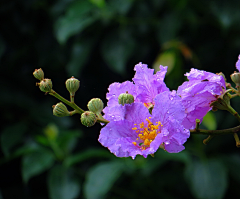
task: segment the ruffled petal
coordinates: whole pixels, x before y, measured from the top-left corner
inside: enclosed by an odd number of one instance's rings
[[[238,57],[238,61],[236,63],[236,67],[239,72],[240,72],[240,54]]]
[[[167,67],[160,66],[161,71],[156,72],[158,73],[154,75],[154,69],[149,69],[146,64],[145,64],[140,63],[136,65],[134,69],[136,72],[134,77],[133,80],[137,88],[137,94],[138,92],[137,98],[140,102],[147,103],[152,103],[155,96],[161,92],[167,91],[170,89],[168,89],[163,81],[167,70]]]
[[[137,94],[136,91],[135,85],[131,82],[130,81],[126,81],[122,83],[113,83],[109,86],[108,90],[110,91],[107,94],[108,103],[106,104],[109,106],[113,106],[118,105],[118,98],[120,94],[128,92],[129,94],[133,95],[134,99],[135,99]]]

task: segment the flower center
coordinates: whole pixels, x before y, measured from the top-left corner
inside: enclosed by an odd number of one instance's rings
[[[149,117],[149,119],[148,118],[146,119],[147,123],[147,125],[144,124],[144,122],[140,123],[138,127],[131,128],[138,134],[138,138],[137,138],[136,142],[131,142],[136,146],[137,146],[143,150],[144,150],[149,147],[152,141],[154,140],[158,133],[160,133],[159,128],[159,126],[163,126],[160,121],[158,123],[157,121],[155,125],[149,120],[152,117]],[[133,124],[135,125],[137,126],[137,124]]]

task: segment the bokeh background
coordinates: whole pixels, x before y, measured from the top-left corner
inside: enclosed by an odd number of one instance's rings
[[[116,199],[149,198],[194,198],[213,199],[232,198],[239,193],[240,179],[240,149],[236,148],[233,136],[229,135],[216,137],[206,146],[201,142],[206,136],[192,135],[185,145],[186,149],[179,154],[169,154],[160,150],[152,157],[145,158],[138,156],[134,161],[130,158],[117,158],[97,141],[101,127],[99,123],[90,129],[80,124],[79,115],[65,118],[53,117],[51,106],[60,101],[49,95],[45,95],[35,85],[37,81],[32,74],[35,68],[43,68],[46,78],[51,78],[53,82],[53,89],[68,99],[69,94],[65,87],[65,80],[73,76],[81,80],[81,86],[75,97],[76,103],[86,111],[89,99],[96,97],[101,98],[106,106],[106,95],[109,84],[131,80],[134,75],[133,69],[135,64],[142,62],[157,70],[160,64],[169,67],[165,82],[170,89],[177,89],[185,79],[184,74],[189,71],[192,67],[213,72],[223,72],[230,83],[230,75],[235,70],[235,64],[240,53],[240,1],[196,0],[21,0],[2,0],[0,4],[0,88],[1,140],[0,163],[0,199],[73,199],[84,198],[91,199],[112,198]],[[237,120],[225,111],[209,112],[200,128],[213,129],[224,129],[238,125]],[[232,106],[240,112],[239,99],[232,99]]]

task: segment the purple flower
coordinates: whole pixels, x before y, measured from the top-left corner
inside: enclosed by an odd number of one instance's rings
[[[236,67],[240,73],[240,54],[238,57],[238,61],[236,63]]]
[[[160,65],[160,72],[159,70],[156,74],[152,74],[154,73],[154,69],[149,69],[146,64],[142,64],[141,62],[135,66],[134,70],[136,71],[134,78],[133,79],[137,89],[137,95],[136,99],[143,103],[148,104],[153,104],[155,96],[160,93],[165,91],[169,91],[164,82],[164,78],[167,71],[167,67],[164,67]]]
[[[107,93],[106,98],[108,99],[107,106],[103,109],[104,115],[105,113],[104,118],[110,121],[114,120],[118,117],[117,112],[118,114],[118,110],[114,110],[116,109],[115,106],[122,106],[118,104],[118,98],[120,94],[128,92],[129,94],[133,95],[133,96],[135,100],[137,95],[135,86],[132,82],[128,81],[126,81],[122,83],[113,83],[109,86],[108,91],[109,89],[109,93]],[[119,114],[121,114],[120,112]]]
[[[170,153],[176,153],[181,151],[185,148],[183,145],[189,136],[190,135],[189,130],[184,129],[182,122],[185,115],[185,110],[182,104],[181,99],[175,92],[166,91],[157,95],[154,100],[155,105],[151,115],[148,110],[143,104],[138,102],[131,104],[127,104],[123,106],[119,105],[115,106],[115,110],[118,116],[117,120],[110,121],[100,132],[99,141],[103,146],[108,147],[108,149],[118,157],[131,157],[134,159],[137,154],[147,157],[147,155],[155,153],[159,147],[163,148]]]
[[[148,107],[154,104],[154,99],[156,95],[160,93],[165,91],[169,91],[164,82],[164,78],[167,71],[167,67],[160,66],[160,72],[159,70],[156,74],[152,74],[154,73],[154,69],[149,69],[146,64],[142,64],[141,61],[139,64],[135,65],[134,71],[135,70],[136,71],[135,75],[133,79],[134,83],[130,82],[131,81],[126,81],[122,83],[114,83],[109,86],[109,92],[107,93],[107,97],[108,101],[107,105],[108,106],[103,109],[104,115],[105,113],[104,118],[111,121],[117,119],[120,113],[117,111],[115,106],[119,105],[118,104],[118,96],[123,93],[127,92],[132,95],[133,95],[135,102],[140,102],[144,103],[145,106]]]
[[[217,96],[221,95],[226,88],[224,79],[222,76],[218,75],[208,72],[195,69],[191,69],[190,73],[186,73],[187,78],[188,76],[189,81],[185,82],[179,87],[177,92],[181,97],[185,108],[185,112],[188,116],[183,119],[183,124],[185,128],[190,129],[194,128],[196,123],[196,119],[200,119],[202,121],[203,117],[205,116],[207,112],[211,110],[210,104],[217,99]]]

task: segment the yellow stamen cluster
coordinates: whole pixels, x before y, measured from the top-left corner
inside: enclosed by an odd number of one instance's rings
[[[148,147],[149,147],[152,141],[154,140],[158,133],[160,133],[159,128],[159,126],[163,126],[160,121],[155,123],[155,125],[149,120],[152,117],[149,117],[149,119],[147,117],[146,121],[148,122],[147,127],[145,127],[144,122],[140,123],[139,125],[140,129],[136,127],[135,127],[131,129],[135,130],[137,134],[138,132],[138,136],[137,140],[141,140],[142,141],[141,143],[142,145],[140,146],[142,150],[144,150]],[[137,142],[133,142],[134,145],[137,146]],[[136,125],[138,124],[133,124]]]

